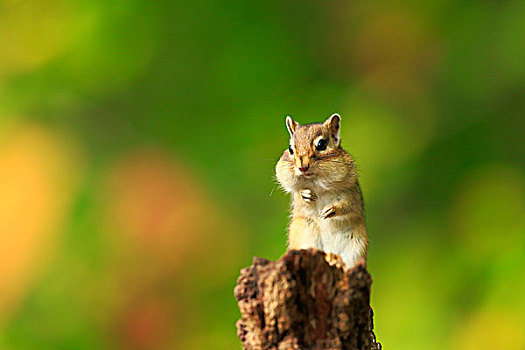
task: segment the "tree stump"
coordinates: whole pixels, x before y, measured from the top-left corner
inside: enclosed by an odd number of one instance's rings
[[[312,249],[307,250],[291,250],[275,262],[255,257],[252,266],[242,269],[234,291],[241,313],[241,318],[237,323],[238,335],[242,342],[244,349],[251,350],[296,349],[381,349],[381,345],[376,341],[373,331],[373,313],[369,304],[371,279],[363,260],[348,271],[339,256]]]

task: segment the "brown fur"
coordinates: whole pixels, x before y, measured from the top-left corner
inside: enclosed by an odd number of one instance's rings
[[[287,117],[287,123],[291,136],[290,142],[294,155],[286,149],[276,165],[276,176],[282,187],[288,192],[292,193],[292,219],[289,226],[288,243],[290,249],[299,249],[313,247],[341,255],[347,264],[352,264],[359,258],[366,258],[368,246],[368,242],[362,195],[353,158],[341,148],[339,133],[339,116],[333,116],[322,124],[300,125]],[[315,143],[319,137],[329,140],[327,148],[322,151],[317,150]],[[297,169],[307,167],[307,172],[302,172]]]

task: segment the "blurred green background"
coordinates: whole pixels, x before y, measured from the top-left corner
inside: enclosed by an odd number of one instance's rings
[[[521,1],[288,1],[2,0],[0,8],[0,349],[240,349],[234,324],[239,315],[232,291],[240,269],[250,264],[253,255],[276,259],[285,251],[289,199],[277,188],[272,169],[288,141],[283,117],[289,114],[302,123],[321,121],[336,111],[342,115],[343,146],[357,159],[366,204],[370,241],[369,268],[374,279],[372,294],[377,338],[388,349],[525,349],[525,116],[525,2]]]

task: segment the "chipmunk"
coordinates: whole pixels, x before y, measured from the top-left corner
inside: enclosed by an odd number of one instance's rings
[[[340,127],[341,116],[334,114],[323,123],[301,125],[288,116],[285,121],[290,137],[290,144],[288,149],[284,151],[276,166],[276,177],[283,189],[292,195],[292,218],[288,230],[288,249],[300,249],[313,248],[340,255],[349,269],[361,258],[367,259],[368,241],[362,195],[353,158],[341,148]]]

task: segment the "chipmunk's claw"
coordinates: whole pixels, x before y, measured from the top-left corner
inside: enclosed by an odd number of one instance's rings
[[[314,201],[317,200],[317,195],[314,193],[309,189],[305,189],[300,192],[302,198],[305,202],[309,202],[309,203]]]
[[[325,208],[324,208],[320,215],[321,218],[326,219],[332,217],[336,214],[335,208],[331,205]]]

